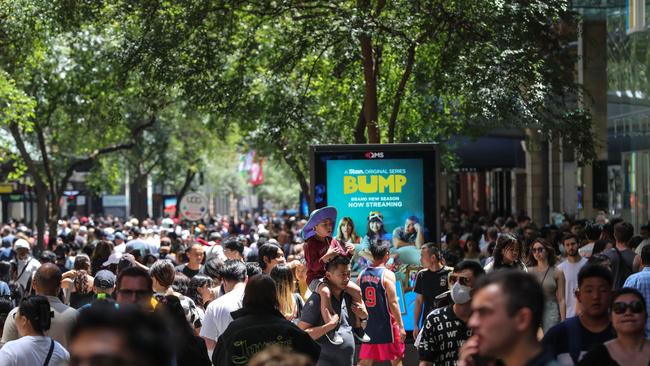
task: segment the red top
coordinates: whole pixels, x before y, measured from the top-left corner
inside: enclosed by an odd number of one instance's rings
[[[315,235],[306,240],[304,247],[304,253],[307,266],[307,284],[310,284],[312,280],[325,277],[326,268],[325,264],[320,259],[326,254],[329,247],[334,246],[338,246],[345,253],[345,248],[340,245],[336,239],[328,237],[326,240],[319,240],[317,236]],[[349,258],[352,255],[347,254]]]

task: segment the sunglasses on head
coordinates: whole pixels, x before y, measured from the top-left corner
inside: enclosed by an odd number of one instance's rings
[[[628,308],[630,309],[632,313],[638,314],[644,312],[643,304],[639,301],[633,301],[628,303],[622,302],[615,302],[612,306],[612,311],[616,314],[620,315],[625,313]]]
[[[469,286],[469,280],[467,277],[450,274],[449,277],[449,281],[452,285],[457,282],[464,286]]]

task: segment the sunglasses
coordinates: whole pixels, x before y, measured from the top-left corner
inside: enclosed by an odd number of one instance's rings
[[[612,306],[612,311],[616,314],[620,315],[625,313],[628,308],[630,309],[632,313],[637,314],[643,313],[644,309],[643,304],[639,301],[633,301],[629,303],[621,302],[615,302]]]
[[[534,253],[543,253],[545,250],[545,248],[541,247],[537,248],[532,248],[531,252],[532,251]]]
[[[469,286],[469,280],[467,277],[463,276],[459,276],[451,274],[449,276],[449,283],[453,285],[454,283],[458,282],[462,285],[465,286]]]

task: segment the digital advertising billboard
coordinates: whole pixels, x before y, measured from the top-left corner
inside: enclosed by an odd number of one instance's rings
[[[415,215],[426,228],[430,239],[436,240],[439,234],[437,188],[439,169],[439,162],[435,144],[385,144],[379,145],[365,144],[363,145],[312,145],[311,208],[334,206],[338,211],[337,225],[342,217],[352,217],[357,234],[363,237],[366,233],[367,220],[370,212],[379,212],[383,217],[384,227],[389,238],[395,228],[403,226],[407,218]]]

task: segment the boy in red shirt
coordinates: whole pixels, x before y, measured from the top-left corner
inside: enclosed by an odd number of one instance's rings
[[[308,221],[303,228],[302,235],[305,240],[304,253],[307,266],[307,281],[310,291],[319,293],[321,300],[321,314],[324,322],[328,323],[334,313],[331,304],[331,293],[325,280],[326,263],[339,255],[344,255],[351,258],[355,249],[353,244],[346,243],[344,248],[332,235],[337,215],[336,207],[327,206],[312,212]],[[356,283],[350,281],[344,291],[351,296],[353,301],[352,307],[365,310],[360,288]],[[367,342],[371,339],[363,332],[362,325],[366,319],[357,319],[352,333],[363,342]],[[330,342],[336,345],[343,343],[342,337],[333,330],[331,334],[326,334]]]

